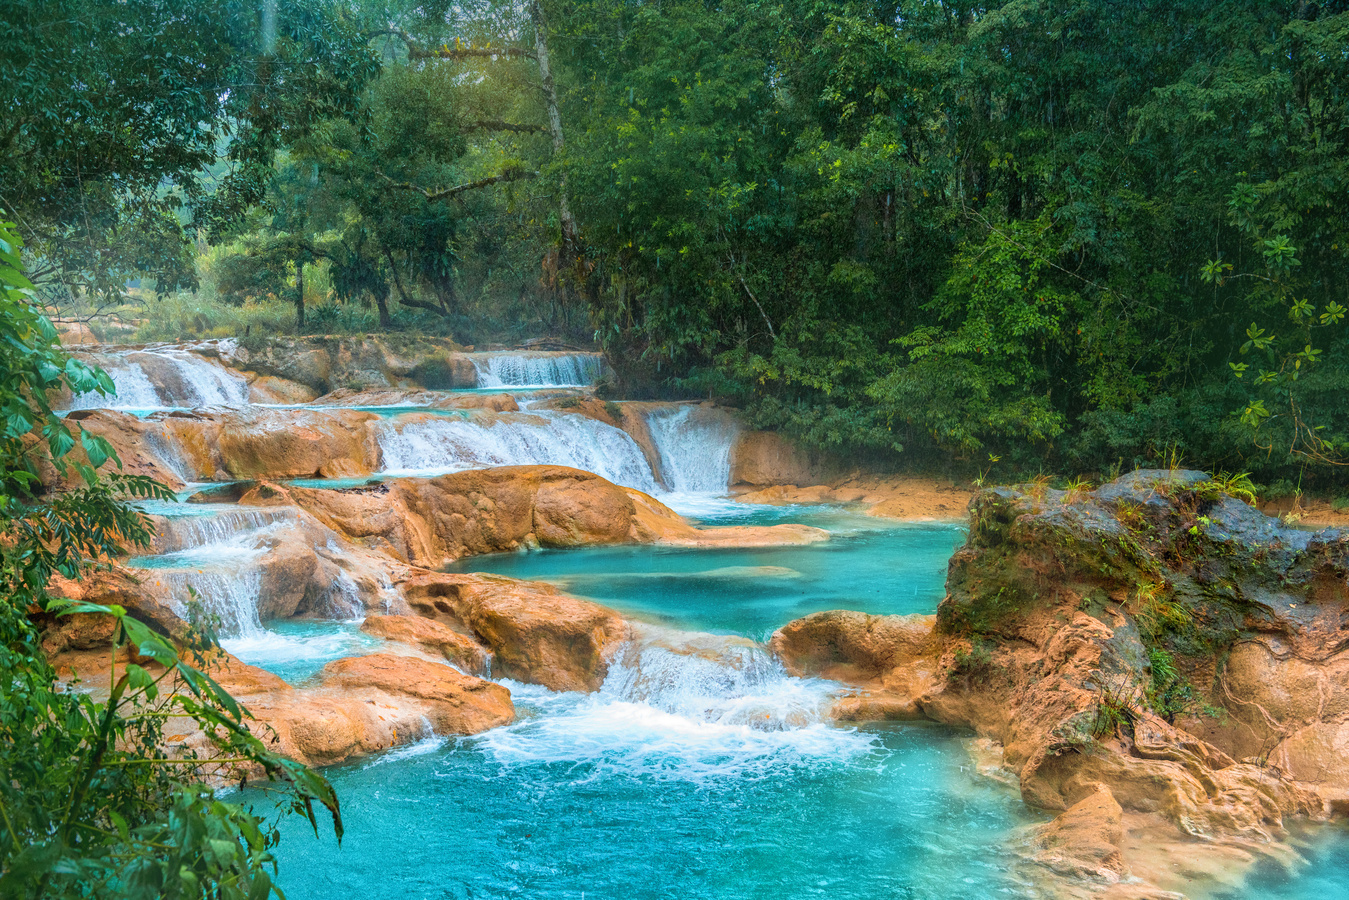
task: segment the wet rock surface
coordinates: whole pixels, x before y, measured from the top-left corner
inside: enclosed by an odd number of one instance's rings
[[[1066,812],[1040,838],[1037,862],[1056,873],[1117,882],[1130,860],[1119,860],[1115,804],[1128,816],[1155,816],[1202,846],[1276,847],[1286,818],[1343,814],[1349,727],[1349,603],[1349,538],[1337,531],[1309,532],[1293,529],[1224,494],[1221,486],[1197,471],[1139,471],[1089,493],[1000,488],[984,492],[972,502],[969,539],[951,560],[945,598],[930,629],[915,617],[866,617],[844,612],[817,614],[779,629],[771,645],[794,670],[840,678],[860,689],[835,709],[838,718],[919,717],[970,728],[1000,743],[1028,804]]]

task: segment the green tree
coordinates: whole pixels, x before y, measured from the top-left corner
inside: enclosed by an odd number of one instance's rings
[[[157,634],[118,607],[71,603],[49,597],[46,586],[55,572],[74,579],[120,552],[124,544],[143,545],[150,535],[146,519],[123,501],[129,498],[170,498],[172,493],[147,478],[98,471],[119,460],[103,438],[70,428],[47,404],[48,393],[60,389],[111,392],[108,375],[60,353],[53,327],[32,304],[32,285],[22,273],[19,238],[10,225],[0,222],[0,400],[5,426],[0,442],[0,677],[6,688],[0,695],[0,897],[211,898],[264,899],[275,891],[269,872],[276,833],[252,813],[218,798],[205,779],[252,772],[287,788],[290,806],[315,822],[313,802],[326,806],[341,837],[337,799],[324,778],[271,752],[247,727],[247,713],[195,663],[213,652],[211,640],[199,634],[173,637]],[[47,662],[33,618],[36,614],[109,616],[115,621],[112,655],[130,643],[144,663],[113,664],[106,699],[66,689]],[[175,718],[196,722],[210,747],[204,755],[172,750],[164,738],[165,723]],[[37,473],[43,461],[75,476],[77,486],[50,496],[41,493]],[[71,455],[78,444],[84,459]]]

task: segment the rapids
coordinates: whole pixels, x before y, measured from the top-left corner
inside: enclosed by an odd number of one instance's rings
[[[876,614],[932,613],[943,595],[946,563],[964,535],[957,523],[894,524],[831,507],[757,507],[727,497],[738,422],[724,411],[692,404],[652,405],[645,414],[647,448],[612,424],[562,409],[532,409],[522,400],[522,412],[435,411],[405,406],[380,407],[372,431],[383,464],[376,478],[508,465],[555,464],[581,468],[645,493],[706,524],[808,523],[831,531],[829,542],[788,548],[690,550],[643,546],[531,552],[463,560],[450,569],[547,581],[616,609],[635,621],[633,638],[613,655],[603,686],[594,694],[562,693],[506,680],[519,713],[516,723],[464,739],[434,738],[327,770],[342,800],[347,836],[341,847],[294,817],[281,820],[280,883],[292,899],[362,896],[374,889],[414,898],[807,898],[1043,897],[1019,864],[1023,827],[1051,817],[1024,805],[1012,782],[979,774],[969,734],[920,724],[839,727],[827,715],[842,685],[789,676],[763,644],[775,628],[812,612],[841,608]],[[162,525],[152,549],[129,563],[173,596],[183,616],[190,596],[216,621],[226,650],[297,685],[311,684],[327,662],[377,652],[407,652],[360,630],[364,606],[355,582],[339,567],[310,619],[267,621],[265,560],[283,532],[299,527],[294,509],[146,503]],[[112,407],[135,411],[249,403],[248,380],[219,361],[179,348],[147,348],[102,359],[117,385],[117,398],[75,397],[70,408]],[[1349,889],[1349,838],[1319,829],[1299,840],[1307,864],[1292,870],[1261,863],[1243,885],[1208,892],[1212,900],[1258,895],[1294,900],[1335,896]],[[594,354],[471,354],[480,387],[522,391],[591,385],[604,371]],[[146,433],[161,458],[192,475],[168,434]],[[307,486],[339,489],[368,479],[301,479]],[[241,796],[266,813],[271,800],[247,790]],[[395,592],[386,578],[377,596]]]

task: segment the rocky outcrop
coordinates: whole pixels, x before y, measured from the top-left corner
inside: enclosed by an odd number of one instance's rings
[[[1089,493],[1003,488],[984,492],[972,503],[969,539],[951,560],[946,596],[928,637],[920,620],[833,613],[809,617],[780,630],[771,643],[792,668],[808,673],[831,673],[858,686],[853,708],[970,727],[999,742],[1028,804],[1070,812],[1045,839],[1043,862],[1081,872],[1116,873],[1112,817],[1106,814],[1108,839],[1083,837],[1074,822],[1120,806],[1127,816],[1160,816],[1181,834],[1216,844],[1268,846],[1280,836],[1284,817],[1343,812],[1349,714],[1349,581],[1349,538],[1334,530],[1315,534],[1290,528],[1224,493],[1224,485],[1198,472],[1143,470]]]
[[[827,539],[826,531],[800,526],[776,526],[760,528],[696,529],[650,496],[615,485],[593,473],[557,466],[520,466],[468,471],[429,479],[395,478],[373,486],[343,490],[323,490],[276,486],[267,487],[273,502],[291,502],[350,540],[413,565],[436,568],[466,556],[536,547],[569,547],[629,543],[666,543],[684,546],[797,544]]]
[[[343,388],[324,395],[313,401],[316,406],[355,407],[392,407],[405,406],[439,410],[462,409],[483,409],[495,412],[518,412],[520,408],[514,397],[508,393],[486,394],[475,393],[459,394],[412,389],[396,390],[390,389],[352,390]]]
[[[963,518],[973,493],[948,480],[913,476],[869,476],[856,475],[819,484],[807,480],[791,483],[783,483],[742,492],[736,498],[742,502],[775,505],[829,503],[857,505],[873,516],[917,521],[956,520]]]
[[[919,700],[939,684],[941,643],[934,633],[935,615],[876,616],[850,611],[819,612],[792,622],[775,632],[768,645],[792,674],[801,677],[821,677],[861,687],[861,691],[843,695],[834,704],[833,717],[842,721],[861,721],[883,719],[902,720],[926,718]]]
[[[493,576],[425,572],[412,575],[399,586],[413,611],[470,635],[491,650],[493,674],[558,690],[595,691],[603,683],[610,655],[629,635],[629,626],[617,612],[565,594],[550,585]]]
[[[240,368],[306,385],[320,395],[342,387],[357,390],[413,387],[437,390],[474,387],[477,383],[476,370],[471,360],[460,352],[460,346],[449,339],[421,336],[392,334],[343,337],[273,338],[264,345],[237,349],[235,365]]]
[[[374,636],[416,647],[441,656],[455,665],[473,674],[488,675],[490,652],[471,637],[454,630],[437,620],[415,615],[369,615],[362,624],[361,630]]]

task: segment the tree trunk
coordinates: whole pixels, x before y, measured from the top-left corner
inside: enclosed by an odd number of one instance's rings
[[[304,261],[296,261],[296,288],[297,290],[295,302],[296,312],[296,324],[297,330],[302,330],[305,326],[305,301],[304,294],[305,290],[304,279]]]
[[[553,142],[555,155],[560,153],[565,145],[557,94],[549,59],[547,43],[547,24],[541,0],[531,0],[530,9],[535,32],[537,61],[548,114],[548,126]],[[559,198],[559,219],[561,231],[561,268],[568,268],[576,261],[579,244],[577,227],[569,206],[566,175],[564,171],[561,180]]]
[[[388,291],[387,293],[387,288],[382,291],[374,291],[373,295],[376,305],[378,314],[379,326],[382,330],[387,330],[390,325],[390,317],[386,300]]]

